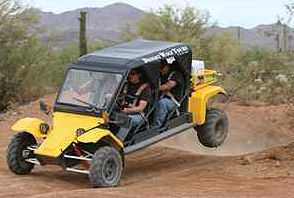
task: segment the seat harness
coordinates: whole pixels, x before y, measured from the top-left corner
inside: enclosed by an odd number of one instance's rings
[[[128,89],[128,85],[127,83],[123,91],[124,95],[127,97],[134,99],[132,103],[131,105],[130,103],[130,107],[135,107],[139,99],[139,97],[144,90],[145,89],[150,85],[147,83],[143,83],[138,89],[136,93],[135,92],[135,96],[129,95],[127,93]],[[122,102],[125,103],[125,102],[126,101]]]
[[[181,106],[179,102],[178,102],[173,94],[169,91],[167,92],[166,93],[161,95],[160,99],[164,97],[165,96],[169,97],[176,106],[179,107]],[[174,71],[172,71],[169,75],[167,79],[167,82],[171,80],[173,76],[176,72]],[[161,81],[160,79],[159,83],[160,87],[162,85]]]

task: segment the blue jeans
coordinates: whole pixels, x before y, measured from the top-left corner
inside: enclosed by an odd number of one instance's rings
[[[168,114],[169,113],[175,108],[175,104],[174,103],[171,99],[167,98],[163,98],[158,101],[157,121],[158,126],[162,126],[163,122],[164,122],[166,117]]]
[[[128,117],[132,119],[131,120],[130,128],[120,127],[120,128],[117,134],[115,135],[123,142],[124,142],[130,130],[135,127],[142,123],[142,118],[140,114],[131,114],[133,115],[128,115]]]

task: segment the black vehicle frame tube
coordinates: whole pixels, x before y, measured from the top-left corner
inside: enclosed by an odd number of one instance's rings
[[[162,133],[161,134],[154,137],[146,140],[142,142],[136,144],[132,146],[129,146],[123,149],[124,150],[124,154],[129,154],[134,152],[145,148],[151,145],[168,138],[172,136],[187,130],[195,126],[195,124],[193,123],[187,123],[185,124],[184,124],[175,128],[174,128]]]

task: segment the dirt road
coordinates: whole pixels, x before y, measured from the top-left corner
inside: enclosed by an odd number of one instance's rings
[[[255,197],[294,197],[294,145],[273,147],[279,145],[286,145],[294,140],[293,120],[287,114],[286,106],[271,106],[249,107],[230,104],[227,108],[230,120],[230,136],[223,146],[217,149],[206,149],[197,142],[196,134],[192,130],[142,151],[128,156],[126,160],[126,167],[123,182],[118,188],[106,189],[91,189],[86,176],[73,173],[64,172],[57,166],[36,167],[30,175],[24,176],[13,175],[6,166],[5,151],[12,134],[8,128],[18,119],[27,116],[36,117],[45,117],[39,112],[37,102],[21,107],[16,111],[0,116],[0,197],[123,197]],[[45,101],[52,102],[52,97],[48,97]]]

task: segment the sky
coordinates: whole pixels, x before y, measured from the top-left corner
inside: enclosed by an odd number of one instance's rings
[[[118,2],[126,3],[142,10],[147,11],[161,7],[166,4],[171,4],[180,7],[184,7],[188,4],[199,9],[208,11],[214,24],[215,21],[219,26],[225,27],[232,26],[240,26],[246,28],[252,28],[260,24],[268,24],[275,23],[279,16],[283,17],[287,16],[284,5],[293,2],[294,4],[294,0],[147,0],[119,0],[121,1],[113,0],[23,0],[28,4],[41,9],[41,10],[50,12],[59,13],[85,7],[102,7]],[[294,18],[290,25],[294,27]]]

